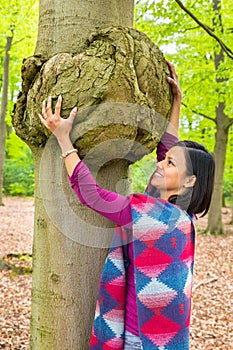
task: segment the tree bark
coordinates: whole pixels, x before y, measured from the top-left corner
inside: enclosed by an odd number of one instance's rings
[[[5,153],[6,133],[6,125],[5,120],[7,111],[8,93],[9,70],[9,66],[10,58],[9,53],[11,46],[13,38],[13,36],[8,36],[7,39],[5,50],[4,62],[3,71],[3,81],[2,94],[1,101],[2,101],[1,105],[0,126],[0,205],[3,205],[3,200],[2,196],[3,190],[4,166]]]
[[[215,175],[214,188],[210,207],[208,217],[208,221],[207,232],[214,234],[220,234],[224,233],[222,221],[222,207],[223,185],[223,180],[225,163],[227,147],[228,137],[228,130],[224,127],[227,123],[228,119],[224,113],[225,105],[224,103],[219,103],[216,109],[217,130],[216,133],[214,152],[215,164]]]
[[[39,26],[38,37],[35,55],[44,58],[51,57],[60,52],[77,53],[82,52],[86,47],[87,39],[92,32],[99,28],[105,28],[114,25],[128,26],[133,27],[134,5],[134,0],[107,0],[100,0],[96,1],[90,0],[72,0],[68,2],[64,2],[63,0],[41,0],[40,3]],[[68,35],[64,35],[64,28],[66,28]]]
[[[224,113],[225,108],[224,95],[221,99],[219,96],[219,101],[216,110],[216,140],[214,150],[214,154],[216,166],[214,187],[212,199],[208,217],[208,224],[207,231],[210,233],[220,234],[224,232],[222,221],[222,206],[223,184],[224,172],[226,156],[228,137],[229,127],[226,126],[229,124],[229,117]],[[221,9],[221,0],[213,0],[213,8],[215,12],[215,17],[213,21],[214,27],[217,22],[220,29],[222,32],[223,30],[220,11]],[[221,64],[224,60],[224,54],[222,49],[220,49],[219,53],[215,52],[214,56],[214,60],[216,72],[218,75],[218,70]],[[219,85],[227,81],[225,79],[216,78],[216,81]],[[220,94],[220,90],[218,87],[215,93]]]
[[[60,156],[60,151],[56,140],[39,122],[37,115],[41,110],[41,102],[50,95],[55,101],[61,93],[63,97],[62,116],[67,117],[74,106],[78,106],[79,110],[71,135],[73,144],[78,148],[79,153],[91,169],[101,186],[124,194],[128,193],[128,165],[155,148],[165,128],[170,113],[172,97],[167,78],[169,73],[164,57],[157,47],[144,35],[133,29],[133,0],[89,1],[41,1],[39,31],[35,55],[25,60],[22,70],[23,84],[21,93],[16,104],[14,116],[14,126],[17,133],[32,149],[35,160],[35,230],[33,246],[33,276],[31,334],[31,349],[42,350],[57,349],[84,350],[89,348],[89,341],[97,294],[97,287],[100,274],[114,230],[114,225],[80,204],[70,188]],[[100,27],[96,32],[96,26]]]

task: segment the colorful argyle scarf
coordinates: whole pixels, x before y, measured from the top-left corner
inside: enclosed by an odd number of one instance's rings
[[[193,270],[194,248],[194,226],[189,215],[169,202],[143,195],[134,195],[130,196],[133,222],[132,227],[134,258],[133,264],[135,269],[139,332],[142,343],[143,350],[189,350],[189,330],[191,303],[191,290]],[[125,227],[117,228],[110,251],[103,269],[100,285],[98,300],[90,345],[91,350],[124,350],[124,318],[126,287],[126,273],[127,263],[126,244],[129,233]]]

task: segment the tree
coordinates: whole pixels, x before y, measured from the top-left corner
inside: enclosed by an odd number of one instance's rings
[[[177,0],[166,3],[159,1],[154,2],[148,1],[142,6],[139,13],[143,15],[143,19],[147,18],[147,24],[141,22],[138,16],[139,27],[147,33],[151,30],[151,35],[168,53],[172,43],[173,58],[180,69],[180,78],[183,89],[183,105],[184,105],[180,136],[187,139],[187,132],[190,139],[194,139],[206,145],[210,150],[214,149],[216,164],[216,173],[213,197],[209,215],[208,231],[212,233],[222,233],[221,213],[224,166],[227,152],[228,136],[233,120],[230,116],[232,111],[231,101],[232,89],[231,77],[232,77],[231,69],[233,54],[230,48],[233,47],[232,36],[229,31],[230,21],[230,14],[227,10],[227,1],[222,8],[220,1],[199,1],[194,2]],[[200,18],[205,18],[206,23],[201,22]],[[228,144],[228,152],[230,152],[230,143]],[[183,17],[183,10],[187,15]],[[156,26],[156,30],[150,29]],[[151,14],[154,20],[150,19]]]
[[[221,70],[221,64],[224,64],[224,52],[222,47],[216,49],[214,53],[214,60],[216,72],[216,77],[217,87],[216,92],[219,97],[218,103],[216,107],[216,115],[215,119],[216,127],[215,143],[214,152],[216,165],[215,176],[215,182],[212,200],[211,203],[208,220],[208,226],[207,230],[211,233],[223,233],[224,231],[222,221],[222,211],[223,187],[224,171],[225,165],[229,131],[230,127],[233,123],[233,119],[227,116],[226,109],[225,93],[221,91],[221,86],[227,83],[228,79],[219,75],[218,71]],[[213,0],[212,2],[214,11],[213,26],[223,33],[224,31],[221,15],[221,0]]]
[[[128,165],[154,149],[166,125],[171,106],[171,92],[166,78],[169,73],[165,60],[159,49],[143,34],[133,29],[133,0],[88,1],[40,0],[39,30],[35,54],[24,61],[22,69],[23,86],[15,107],[14,124],[17,133],[32,149],[35,161],[35,203],[36,207],[33,249],[33,276],[31,338],[31,348],[36,349],[87,349],[94,312],[99,276],[111,239],[114,228],[100,217],[94,214],[77,203],[67,181],[64,168],[57,154],[59,150],[55,138],[49,134],[40,123],[37,114],[41,109],[41,102],[50,95],[55,102],[60,93],[63,97],[62,116],[67,117],[74,106],[78,106],[79,112],[71,137],[80,154],[89,165],[102,186],[112,189],[121,184],[120,192],[127,193],[127,187],[122,179],[127,179]]]
[[[5,50],[4,64],[3,75],[3,84],[2,93],[1,104],[0,125],[0,205],[3,205],[2,196],[3,181],[4,167],[5,149],[6,137],[6,125],[5,121],[7,110],[8,92],[9,70],[9,59],[10,61],[9,52],[11,47],[13,36],[13,32],[12,30],[12,35],[7,37],[6,45]]]

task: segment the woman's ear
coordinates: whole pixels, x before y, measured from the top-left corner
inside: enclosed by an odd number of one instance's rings
[[[194,175],[187,177],[186,182],[185,180],[184,187],[187,188],[194,187],[194,186],[196,182],[196,176]]]

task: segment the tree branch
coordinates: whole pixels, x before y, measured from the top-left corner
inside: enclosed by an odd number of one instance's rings
[[[25,36],[17,41],[15,41],[12,43],[12,47],[16,45],[25,40],[25,39],[31,37],[29,35],[27,36]],[[0,54],[1,54],[5,51],[5,47],[4,49],[1,45],[0,48]]]
[[[211,279],[199,282],[198,284],[193,286],[193,291],[195,290],[202,285],[204,285],[214,282],[218,280],[218,277],[217,276],[213,276]]]
[[[180,0],[175,0],[178,5],[201,27],[212,37],[218,42],[222,49],[227,55],[229,58],[233,59],[233,51],[225,45],[221,39],[215,35],[212,29],[198,20],[198,18],[191,12],[186,8]]]
[[[229,121],[227,125],[226,124],[226,129],[229,129],[233,124],[233,118],[229,118]]]
[[[184,33],[189,31],[194,30],[200,27],[198,26],[194,26],[196,27],[192,27],[184,29],[178,32],[180,33]]]
[[[182,105],[187,108],[194,113],[205,118],[210,120],[216,124],[216,122],[215,118],[213,118],[202,113],[195,110],[189,108],[186,104],[182,102]]]

